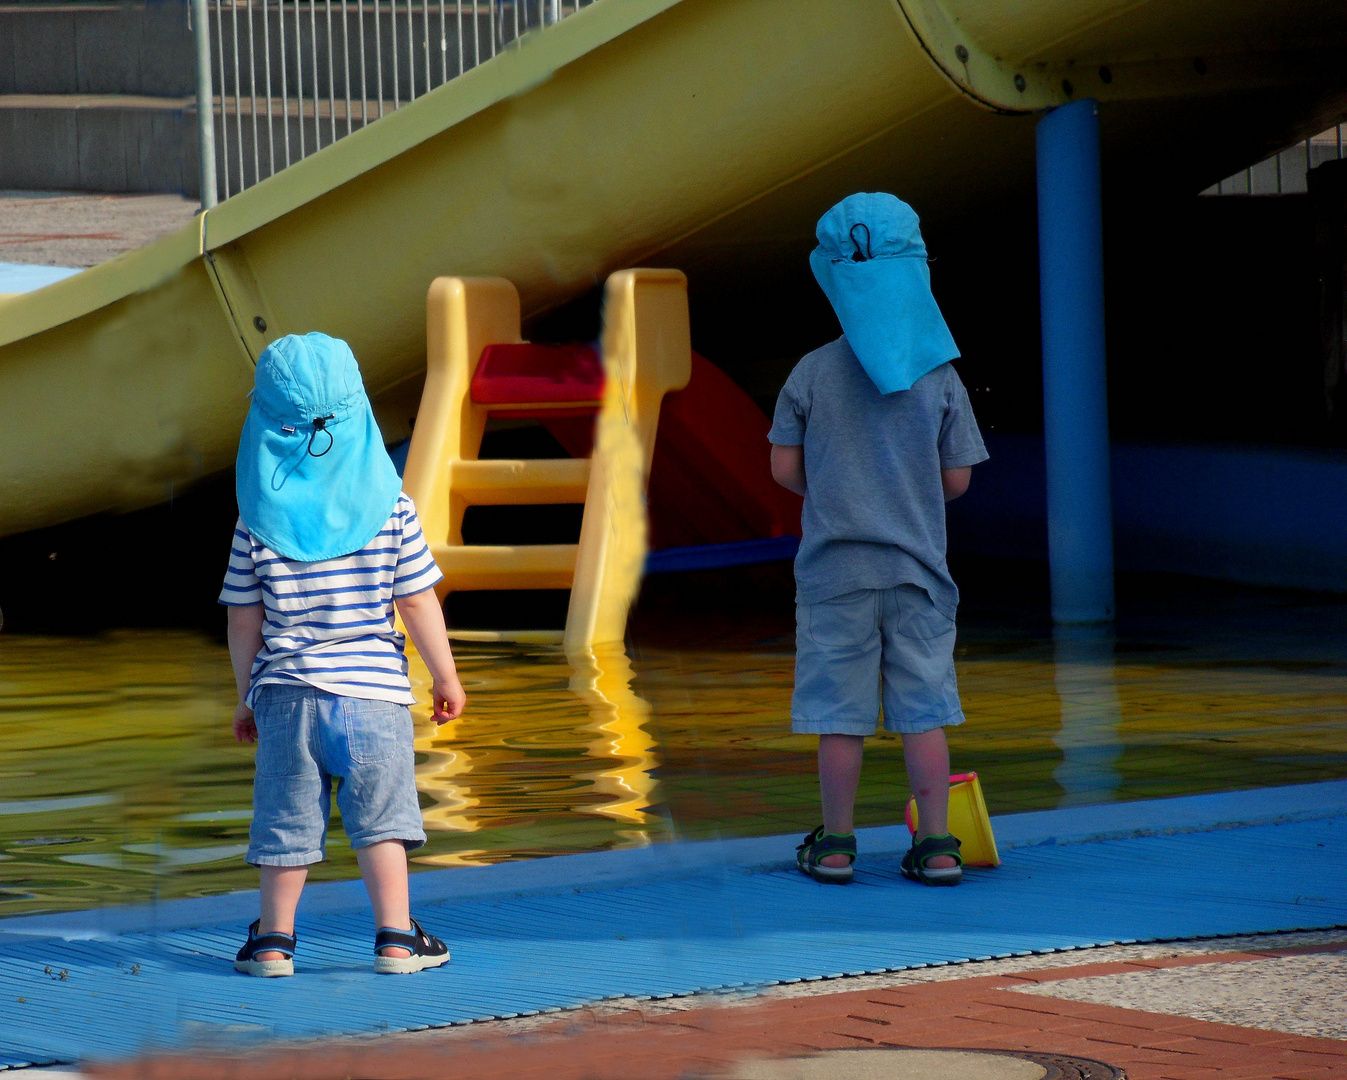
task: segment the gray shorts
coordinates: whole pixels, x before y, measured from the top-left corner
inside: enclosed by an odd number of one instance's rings
[[[794,692],[792,702],[792,729],[795,733],[873,735],[882,702],[884,729],[909,735],[963,723],[953,660],[955,623],[935,607],[926,591],[913,583],[882,590],[860,590],[811,605],[797,605],[797,648]]]
[[[254,711],[258,735],[255,769],[254,806],[247,862],[254,865],[299,866],[323,860],[333,778],[340,779],[336,800],[353,849],[385,840],[401,840],[409,850],[426,843],[414,775],[413,724],[406,705],[336,695],[309,686],[265,685],[258,692]]]

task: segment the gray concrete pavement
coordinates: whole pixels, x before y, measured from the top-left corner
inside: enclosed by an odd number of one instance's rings
[[[1017,988],[1019,992],[1322,1038],[1347,1039],[1347,953],[1332,953],[1097,976]]]
[[[195,200],[176,195],[123,195],[51,192],[0,191],[0,262],[87,268],[153,241],[191,222],[199,206]]]

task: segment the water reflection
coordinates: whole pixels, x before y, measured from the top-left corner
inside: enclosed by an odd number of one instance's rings
[[[460,720],[436,729],[425,709],[417,710],[417,779],[430,842],[416,856],[419,866],[447,866],[605,849],[684,838],[802,832],[817,822],[815,740],[788,730],[794,653],[788,626],[747,625],[729,615],[688,627],[668,625],[660,637],[570,664],[557,645],[466,643],[455,646],[471,706]],[[225,647],[199,634],[127,630],[88,640],[0,635],[0,915],[215,893],[254,887],[256,873],[241,862],[251,811],[252,753],[229,734],[235,693]],[[980,773],[992,813],[1342,777],[1347,769],[1347,636],[1337,645],[1248,634],[1214,647],[1215,631],[1203,624],[1187,645],[963,632],[957,664],[968,723],[950,733],[955,767]],[[906,792],[900,742],[880,734],[870,744],[856,810],[858,825],[898,822]],[[355,859],[335,821],[325,862],[311,870],[316,881],[356,877]],[[428,699],[429,676],[414,655],[411,675]]]
[[[413,708],[417,734],[415,745],[419,760],[416,769],[417,787],[422,796],[423,826],[428,830],[470,833],[477,829],[477,822],[471,812],[479,803],[468,791],[467,778],[471,771],[469,756],[461,747],[460,729],[464,722],[463,717],[437,726],[430,717],[431,709],[427,703]],[[409,642],[407,650],[409,678],[418,701],[428,702],[433,680],[423,660]]]
[[[588,776],[609,801],[589,808],[590,812],[602,814],[622,822],[645,826],[651,821],[650,807],[656,787],[653,771],[658,763],[654,739],[647,727],[651,714],[650,705],[631,689],[634,674],[629,657],[621,645],[598,645],[567,657],[574,671],[568,688],[587,704],[598,736],[589,746],[589,754],[604,764]],[[626,837],[645,844],[650,835],[644,827],[624,832]]]
[[[427,705],[412,710],[419,727],[417,781],[427,830],[467,833],[509,826],[524,801],[536,828],[548,814],[592,813],[629,827],[616,830],[614,840],[626,846],[650,843],[654,792],[655,740],[648,727],[650,706],[632,690],[633,668],[622,646],[602,646],[567,658],[556,646],[505,644],[459,648],[461,673],[469,693],[469,707],[458,720],[435,727]],[[487,848],[464,847],[419,855],[415,861],[431,865],[469,865],[499,859],[499,853]],[[419,698],[429,699],[430,676],[419,656],[409,649],[410,674]],[[520,772],[529,775],[527,788],[517,786]],[[498,783],[502,773],[511,776],[505,788]]]
[[[1053,777],[1062,788],[1059,806],[1077,806],[1113,801],[1122,781],[1117,765],[1122,753],[1120,735],[1123,713],[1114,672],[1114,629],[1110,626],[1058,627],[1054,631],[1054,681],[1060,703],[1061,727],[1052,740],[1062,752],[1062,761],[1053,771]]]

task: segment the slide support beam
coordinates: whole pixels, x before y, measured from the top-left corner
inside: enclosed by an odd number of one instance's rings
[[[1098,111],[1095,100],[1083,100],[1051,110],[1038,122],[1036,132],[1037,180],[1049,557],[1053,620],[1061,625],[1111,622],[1115,612],[1105,345]]]

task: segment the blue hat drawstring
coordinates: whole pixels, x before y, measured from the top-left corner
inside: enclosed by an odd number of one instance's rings
[[[310,435],[307,450],[308,455],[317,458],[324,456],[332,449],[334,438],[332,432],[326,429],[326,422],[335,418],[335,414],[313,418],[313,430]],[[319,431],[328,434],[329,444],[321,453],[313,453],[313,443]]]
[[[871,237],[869,227],[863,223],[858,222],[852,225],[848,235],[857,249],[852,256],[852,261],[858,263],[866,261],[872,258],[871,249]],[[865,253],[862,253],[860,243],[856,240],[855,233],[857,229],[863,229],[865,233]]]

